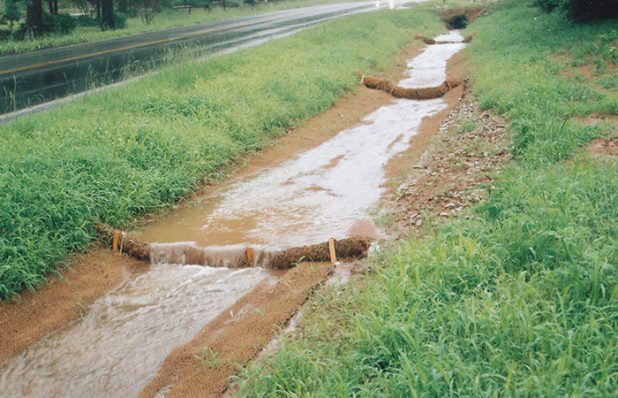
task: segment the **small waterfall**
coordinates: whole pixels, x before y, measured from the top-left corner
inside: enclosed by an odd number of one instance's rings
[[[272,268],[270,259],[279,252],[267,248],[263,246],[254,246],[238,245],[218,246],[200,247],[192,242],[177,242],[179,243],[150,244],[150,256],[152,264],[172,264],[195,265],[203,265],[213,267],[225,267],[229,268],[248,267]]]

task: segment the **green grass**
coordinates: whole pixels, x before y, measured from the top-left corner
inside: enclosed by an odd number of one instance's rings
[[[411,39],[404,29],[415,27],[434,34],[443,29],[437,17],[429,11],[414,10],[402,12],[385,11],[354,16],[317,26],[293,36],[236,53],[207,60],[187,62],[119,88],[88,97],[42,114],[22,118],[0,128],[0,298],[4,299],[24,288],[34,288],[73,252],[84,249],[94,238],[93,223],[102,222],[119,227],[128,227],[136,216],[164,208],[196,189],[200,184],[216,181],[245,157],[270,144],[288,129],[301,124],[330,106],[359,82],[353,71],[384,70],[394,66],[392,59]]]
[[[516,159],[492,185],[489,201],[474,208],[474,218],[436,226],[427,235],[403,242],[372,260],[373,270],[366,278],[352,282],[341,294],[329,289],[312,299],[296,338],[287,340],[270,360],[241,377],[241,396],[330,397],[434,397],[457,396],[484,397],[614,397],[618,388],[618,161],[590,156],[579,148],[592,138],[608,134],[607,125],[587,126],[579,119],[598,114],[616,114],[616,94],[596,90],[592,80],[578,82],[561,73],[574,67],[555,62],[555,55],[584,56],[584,63],[602,64],[611,75],[616,61],[611,52],[604,50],[603,40],[614,34],[610,23],[575,27],[558,15],[543,15],[526,2],[504,1],[492,8],[492,14],[477,21],[470,29],[480,33],[470,47],[468,65],[477,96],[483,106],[496,109],[510,121]]]
[[[239,7],[225,9],[218,7],[209,12],[199,8],[194,8],[189,16],[188,9],[167,9],[158,14],[150,25],[144,24],[139,16],[127,18],[127,28],[102,32],[99,27],[77,27],[70,35],[52,35],[41,39],[20,41],[8,40],[0,42],[0,54],[18,53],[79,43],[103,40],[135,34],[149,32],[230,18],[250,15],[287,9],[332,3],[327,0],[289,0],[285,1],[263,4],[251,7],[243,4]]]

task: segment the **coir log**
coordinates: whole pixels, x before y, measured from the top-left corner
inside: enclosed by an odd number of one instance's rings
[[[435,87],[417,88],[406,88],[394,85],[389,80],[368,76],[366,76],[359,72],[356,73],[361,77],[361,81],[366,87],[374,89],[379,89],[387,92],[393,96],[398,98],[423,100],[439,98],[443,96],[449,91],[463,83],[463,79],[455,78],[449,78],[439,86]]]
[[[260,253],[261,261],[250,257],[257,256],[258,251],[252,256],[253,250],[248,248],[239,256],[232,256],[233,260],[224,265],[231,268],[258,266],[274,269],[286,269],[294,267],[298,263],[304,261],[324,262],[330,260],[329,242],[270,252],[264,252]],[[153,251],[150,245],[135,238],[126,233],[102,224],[97,224],[96,229],[105,243],[111,246],[115,235],[119,240],[117,250],[127,255],[143,261],[153,262],[160,262],[156,255],[152,258]],[[359,258],[365,256],[370,246],[370,241],[362,238],[349,238],[334,241],[336,254],[340,258]],[[184,248],[179,248],[177,255],[170,258],[171,261],[198,265],[221,266],[212,260],[213,256],[207,254],[204,248],[193,246],[188,246]]]

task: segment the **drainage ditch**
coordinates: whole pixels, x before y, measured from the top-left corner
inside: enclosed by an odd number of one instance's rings
[[[441,98],[426,100],[396,99],[366,116],[360,124],[278,166],[238,181],[194,206],[177,209],[137,231],[131,231],[137,255],[147,256],[153,266],[137,274],[121,288],[97,301],[86,310],[82,319],[48,336],[5,364],[0,370],[0,390],[4,396],[65,396],[69,397],[152,396],[180,396],[191,391],[214,395],[220,394],[230,372],[222,370],[218,386],[206,391],[197,387],[210,383],[200,379],[220,372],[196,372],[194,357],[205,344],[218,349],[242,365],[272,339],[273,326],[285,323],[314,287],[325,280],[332,269],[304,267],[285,272],[275,269],[291,267],[303,260],[330,260],[334,249],[336,255],[356,257],[366,252],[369,240],[382,236],[368,215],[385,191],[385,163],[408,148],[424,117],[433,115],[447,107]],[[411,89],[437,86],[446,80],[446,61],[466,45],[454,43],[429,47],[420,55],[409,62],[407,77],[396,86]],[[231,336],[243,335],[248,324],[257,334],[244,345],[224,338],[227,329]],[[437,37],[436,41],[463,41],[457,31]],[[269,300],[279,303],[271,318],[263,316],[269,309]],[[117,237],[118,248],[127,248],[127,235]],[[113,244],[114,234],[108,235]]]

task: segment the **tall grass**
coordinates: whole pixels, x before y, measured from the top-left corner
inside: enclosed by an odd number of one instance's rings
[[[613,32],[610,24],[583,26],[568,25],[560,15],[544,15],[522,2],[507,1],[498,4],[487,17],[480,19],[470,28],[480,33],[469,49],[469,63],[478,100],[485,106],[499,110],[509,119],[517,158],[494,183],[489,201],[474,208],[474,218],[441,226],[424,237],[411,239],[373,260],[373,271],[367,278],[353,283],[341,294],[329,290],[312,300],[297,339],[286,341],[278,352],[260,368],[253,368],[241,380],[241,395],[262,397],[283,396],[440,397],[449,396],[614,397],[618,388],[618,161],[593,157],[577,149],[593,137],[607,134],[606,126],[587,126],[581,118],[592,114],[616,113],[615,94],[596,89],[593,76],[578,82],[558,72],[575,69],[575,65],[556,62],[555,55],[575,56],[584,48],[599,48],[590,52],[590,63],[598,56],[608,71],[616,65],[611,51],[604,53],[602,41]]]
[[[4,299],[24,288],[34,288],[70,253],[83,249],[94,238],[93,223],[101,222],[124,228],[138,215],[165,207],[192,191],[200,184],[214,181],[245,156],[269,145],[287,129],[299,125],[330,106],[359,82],[353,71],[388,68],[392,58],[411,39],[404,29],[412,27],[436,33],[441,29],[438,17],[427,11],[385,11],[350,17],[321,25],[293,36],[233,54],[202,61],[191,61],[126,86],[88,97],[42,114],[22,118],[0,128],[0,298]]]

